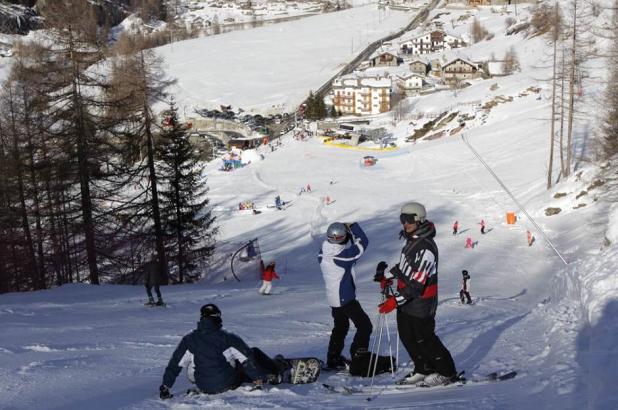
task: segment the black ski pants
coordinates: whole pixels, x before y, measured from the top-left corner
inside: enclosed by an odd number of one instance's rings
[[[450,377],[456,374],[455,364],[450,353],[435,333],[435,321],[433,317],[425,318],[418,318],[398,311],[397,314],[397,322],[400,338],[415,365],[415,372],[425,374],[436,372],[444,376]]]
[[[467,303],[470,304],[472,303],[470,294],[469,292],[464,290],[460,290],[460,298],[462,303],[464,303],[465,300],[467,300]]]
[[[150,285],[146,285],[146,289],[149,299],[153,299],[152,291],[152,287],[154,287]],[[160,290],[159,285],[154,285],[155,292],[159,300],[162,298]]]
[[[368,349],[370,336],[372,332],[372,325],[369,318],[357,300],[354,300],[341,307],[331,307],[334,324],[331,335],[328,350],[328,357],[337,358],[341,355],[344,347],[345,339],[349,329],[349,321],[352,321],[356,328],[356,333],[349,351],[352,357],[359,348]]]

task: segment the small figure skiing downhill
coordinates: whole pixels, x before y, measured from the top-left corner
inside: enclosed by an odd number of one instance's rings
[[[459,225],[458,221],[455,221],[453,225],[453,231],[452,233],[453,235],[457,235],[458,231]]]
[[[270,295],[272,287],[272,280],[276,279],[280,279],[275,270],[275,261],[271,261],[264,269],[263,262],[261,262],[262,274],[262,285],[258,291],[261,294],[266,295]]]
[[[467,304],[471,304],[472,302],[470,294],[470,276],[467,270],[463,270],[462,273],[462,286],[460,292],[460,299],[462,304],[466,303],[467,300]]]
[[[148,298],[147,306],[166,306],[161,297],[160,287],[163,283],[163,280],[159,263],[156,255],[152,255],[152,259],[143,266],[144,282]],[[158,300],[155,302],[153,297],[152,290],[153,286]]]
[[[484,219],[482,219],[479,224],[480,226],[480,230],[481,234],[485,234],[485,230],[486,226]]]
[[[527,231],[527,241],[529,248],[534,243],[535,239],[534,235],[528,230]]]
[[[468,236],[466,239],[465,244],[465,248],[468,249],[473,249],[474,247],[474,243],[471,237]]]

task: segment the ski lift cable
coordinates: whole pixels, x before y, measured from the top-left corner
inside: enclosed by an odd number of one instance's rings
[[[489,166],[472,146],[466,138],[465,134],[462,134],[462,140],[472,152],[481,163],[496,180],[503,189],[511,198],[518,207],[521,212],[524,213],[536,228],[537,230],[552,249],[565,265],[569,265],[569,264],[556,248],[544,231],[529,214],[523,206],[514,196],[508,189],[500,179]]]

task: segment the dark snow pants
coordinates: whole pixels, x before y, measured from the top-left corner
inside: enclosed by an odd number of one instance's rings
[[[368,349],[370,336],[372,331],[372,325],[370,320],[358,301],[355,300],[341,307],[331,307],[334,324],[330,339],[328,350],[328,357],[336,358],[340,356],[343,350],[346,336],[349,329],[349,321],[352,321],[356,328],[356,332],[350,350],[351,357],[360,348]]]
[[[397,311],[397,322],[400,338],[403,344],[414,363],[416,373],[429,374],[435,372],[448,377],[455,375],[456,371],[454,362],[450,353],[435,333],[435,322],[434,318],[419,318],[402,313]]]
[[[146,285],[146,289],[149,299],[153,299],[152,291],[152,287],[154,287],[150,285]],[[160,291],[159,285],[154,285],[155,292],[159,300],[162,298]]]
[[[462,290],[460,290],[460,299],[463,304],[467,299],[467,303],[470,304],[472,303],[470,293],[466,291]]]

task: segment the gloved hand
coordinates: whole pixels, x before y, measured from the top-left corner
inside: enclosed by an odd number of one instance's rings
[[[397,303],[395,297],[393,296],[389,296],[383,303],[379,305],[379,313],[386,314],[392,311],[397,307]]]
[[[376,269],[376,273],[374,276],[374,281],[379,282],[381,282],[384,278],[384,274],[385,270],[388,266],[388,265],[385,261],[380,261],[377,266]]]
[[[162,384],[159,389],[160,393],[159,395],[162,400],[169,399],[173,397],[173,396],[170,392],[169,388],[166,385]]]
[[[392,279],[392,278],[401,276],[402,273],[400,269],[398,264],[397,264],[390,269],[388,273],[387,271],[384,276],[388,279]]]

